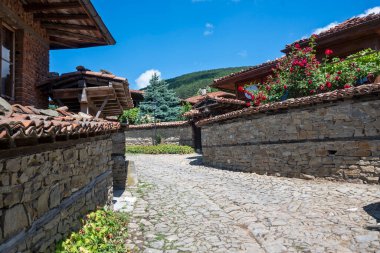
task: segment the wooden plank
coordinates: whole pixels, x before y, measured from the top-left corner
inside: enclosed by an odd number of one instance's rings
[[[87,20],[91,18],[86,14],[65,14],[47,13],[36,13],[38,14],[34,14],[34,19],[37,20]]]
[[[54,36],[50,36],[49,38],[50,40],[50,44],[54,44],[62,47],[69,48],[77,48],[78,45],[71,42],[70,42],[63,40],[60,38]]]
[[[38,12],[42,11],[53,10],[70,9],[77,8],[81,7],[81,4],[79,2],[75,1],[72,2],[52,3],[32,3],[25,5],[23,5],[25,11],[28,12]]]
[[[70,40],[70,41],[75,40],[84,40],[88,42],[102,42],[104,41],[96,37],[91,36],[73,32],[62,30],[51,29],[47,29],[47,31],[49,35],[59,37],[63,37]]]
[[[66,89],[56,89],[52,91],[52,95],[54,99],[69,99],[78,98],[78,97],[81,93],[82,92],[82,88],[68,88]]]
[[[60,29],[77,30],[81,30],[92,31],[97,30],[97,27],[93,26],[85,25],[81,25],[62,23],[44,22],[41,23],[41,24],[44,28],[51,29]]]

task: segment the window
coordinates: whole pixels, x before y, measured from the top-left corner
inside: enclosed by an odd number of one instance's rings
[[[14,95],[14,55],[15,35],[13,31],[4,24],[0,26],[1,29],[0,34],[0,42],[1,46],[0,55],[0,60],[1,58],[0,65],[1,71],[0,75],[1,81],[1,96],[8,99],[13,99]]]

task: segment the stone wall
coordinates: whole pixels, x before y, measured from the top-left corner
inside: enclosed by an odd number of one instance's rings
[[[161,143],[166,143],[184,145],[194,147],[193,133],[192,128],[189,124],[184,125],[176,126],[167,126],[163,127],[158,125],[157,130],[157,135],[161,137]],[[126,140],[126,145],[153,145],[154,127],[152,126],[139,128],[139,126],[134,126],[134,128],[130,128],[125,132]]]
[[[19,148],[19,150],[5,151],[7,156],[2,155],[0,159],[0,252],[52,252],[57,242],[66,236],[72,230],[77,230],[81,226],[80,217],[99,206],[112,205],[112,141],[109,135],[50,144],[44,144],[34,147]]]
[[[379,183],[380,169],[380,101],[377,96],[373,96],[308,106],[274,112],[258,113],[218,122],[202,125],[202,135],[203,157],[205,164],[228,169],[272,175],[307,178],[320,177],[340,180],[357,181],[363,181],[369,183]]]
[[[126,147],[125,140],[125,133],[123,130],[122,132],[116,133],[112,135],[112,141],[113,145],[112,149],[113,169],[113,185],[115,189],[125,189],[125,188],[127,184],[127,176],[128,168],[125,159],[125,151]]]

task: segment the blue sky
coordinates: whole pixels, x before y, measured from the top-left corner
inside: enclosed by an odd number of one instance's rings
[[[74,71],[76,66],[81,65],[95,71],[106,69],[119,76],[127,77],[132,87],[137,88],[143,87],[153,70],[159,71],[164,79],[175,77],[190,72],[224,67],[247,66],[255,65],[281,56],[281,50],[285,45],[312,33],[318,28],[324,27],[334,22],[340,22],[357,15],[363,14],[367,10],[377,6],[380,2],[373,0],[321,0],[317,1],[285,0],[111,0],[91,0],[103,20],[117,41],[117,45],[84,49],[68,50],[52,50],[50,70],[61,73]]]

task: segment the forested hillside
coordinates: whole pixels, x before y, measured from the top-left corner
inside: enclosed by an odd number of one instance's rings
[[[204,88],[212,84],[214,79],[222,77],[234,72],[236,72],[249,67],[235,67],[231,68],[225,68],[203,71],[190,73],[177,77],[170,79],[165,80],[169,84],[169,88],[173,89],[180,98],[184,99],[195,95],[200,88]]]

